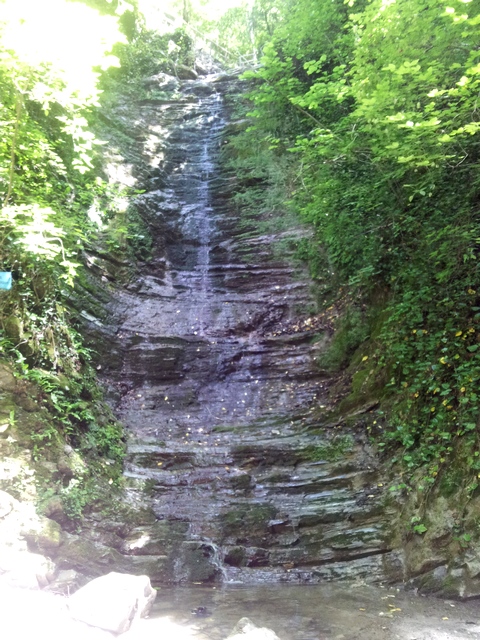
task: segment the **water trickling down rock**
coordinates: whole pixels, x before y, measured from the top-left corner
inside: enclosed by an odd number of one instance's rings
[[[155,234],[155,252],[137,282],[121,293],[114,311],[122,320],[111,347],[116,367],[106,371],[112,385],[120,390],[116,409],[131,435],[126,466],[130,503],[151,511],[156,516],[129,530],[118,549],[129,570],[145,572],[156,582],[266,581],[313,582],[347,576],[377,579],[396,567],[397,557],[388,547],[382,525],[381,503],[368,447],[353,438],[344,437],[341,456],[330,454],[332,433],[316,431],[319,407],[328,405],[326,383],[318,365],[324,341],[313,342],[310,330],[290,334],[275,330],[305,315],[313,304],[308,277],[272,254],[273,236],[245,232],[229,199],[231,179],[217,170],[223,133],[228,117],[222,96],[230,81],[211,78],[209,82],[184,82],[178,99],[142,105],[145,149],[154,149],[150,190],[138,197],[137,204]]]

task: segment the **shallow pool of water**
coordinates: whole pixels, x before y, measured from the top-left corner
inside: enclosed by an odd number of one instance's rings
[[[181,628],[185,633],[185,637],[203,640],[224,640],[242,617],[247,617],[258,626],[273,629],[282,640],[436,640],[480,638],[480,608],[478,602],[458,602],[417,596],[412,593],[393,588],[331,584],[306,586],[234,586],[161,589],[150,617],[151,624],[168,619],[169,623],[179,626],[178,640],[182,640]]]

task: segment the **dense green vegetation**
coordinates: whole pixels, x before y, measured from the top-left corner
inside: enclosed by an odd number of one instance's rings
[[[190,55],[190,42],[183,32],[160,35],[146,31],[135,3],[106,0],[48,0],[45,4],[26,0],[1,0],[0,11],[0,271],[13,273],[13,288],[0,291],[0,357],[14,366],[17,377],[35,387],[36,403],[47,410],[51,420],[30,435],[32,460],[49,459],[49,451],[69,443],[90,461],[67,487],[59,488],[67,515],[78,519],[85,505],[101,493],[105,484],[120,485],[125,442],[122,429],[104,403],[96,378],[93,355],[80,333],[79,314],[84,310],[82,292],[95,290],[96,285],[84,261],[90,250],[120,255],[134,266],[136,256],[148,253],[149,237],[141,220],[129,204],[129,190],[109,180],[103,169],[103,133],[108,137],[108,124],[98,115],[116,101],[122,91],[142,97],[141,80],[150,74],[167,70]]]
[[[4,357],[15,362],[17,375],[37,383],[41,391],[41,400],[52,416],[52,427],[32,436],[34,458],[40,457],[43,446],[53,446],[61,433],[73,444],[90,450],[92,456],[108,456],[115,464],[118,477],[123,456],[122,431],[112,418],[100,417],[100,394],[91,365],[91,353],[84,347],[69,306],[72,288],[82,269],[81,253],[98,234],[100,225],[91,217],[98,201],[108,202],[108,184],[101,178],[97,158],[101,143],[93,133],[91,125],[99,105],[99,72],[119,62],[109,53],[116,42],[125,41],[115,17],[98,13],[80,3],[69,3],[51,0],[48,9],[35,3],[6,1],[1,4],[0,41],[1,132],[0,139],[0,190],[1,194],[0,269],[14,274],[12,290],[0,292],[0,346]]]
[[[478,471],[478,419],[480,370],[479,207],[479,159],[480,17],[478,1],[358,0],[325,2],[280,0],[274,4],[275,20],[260,25],[255,38],[265,41],[260,69],[245,74],[251,85],[250,127],[235,143],[239,152],[231,155],[243,177],[238,197],[252,199],[252,187],[261,195],[270,180],[270,194],[281,182],[272,179],[272,166],[284,165],[283,199],[315,228],[315,239],[299,243],[299,253],[310,260],[313,273],[322,285],[325,299],[334,299],[339,286],[347,287],[351,313],[363,316],[364,328],[355,322],[351,330],[369,337],[355,356],[356,366],[372,381],[383,379],[383,404],[372,428],[381,447],[400,447],[402,460],[410,469],[427,462],[432,480],[460,439],[467,443],[468,461],[475,479]],[[273,7],[260,0],[254,4],[268,16]],[[256,155],[246,159],[241,149],[256,149]],[[348,328],[344,323],[344,343],[349,346]],[[365,301],[370,312],[359,311]],[[278,196],[277,211],[283,208]]]

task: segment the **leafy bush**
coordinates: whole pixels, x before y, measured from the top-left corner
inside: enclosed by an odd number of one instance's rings
[[[301,246],[299,252],[312,261],[313,273],[323,270],[323,279],[333,278],[367,300],[376,289],[388,295],[384,326],[375,338],[375,359],[391,374],[387,427],[381,441],[402,446],[402,459],[411,468],[452,454],[457,439],[467,439],[471,451],[478,450],[479,314],[478,276],[480,225],[478,216],[480,127],[477,104],[480,81],[480,17],[478,0],[447,6],[439,0],[426,4],[421,0],[400,0],[386,4],[380,0],[320,3],[307,0],[280,2],[281,16],[264,51],[263,67],[244,75],[251,81],[251,137],[274,140],[274,153],[281,157],[289,150],[298,160],[290,187],[293,206],[314,227],[319,249],[308,243]],[[368,335],[345,317],[329,353],[332,369],[344,366],[356,345]]]

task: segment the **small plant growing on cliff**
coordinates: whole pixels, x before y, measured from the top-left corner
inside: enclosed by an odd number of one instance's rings
[[[318,445],[309,446],[304,450],[305,458],[311,461],[331,461],[331,462],[339,460],[352,450],[354,443],[352,436],[348,435],[336,436],[331,441]]]
[[[453,537],[454,540],[458,542],[462,548],[463,549],[467,549],[470,545],[472,538],[471,534],[466,533],[464,533]]]
[[[410,521],[411,527],[413,532],[420,535],[424,534],[428,529],[427,528],[421,521],[421,518],[418,516],[413,516]]]

